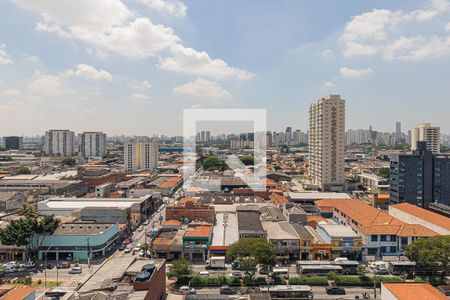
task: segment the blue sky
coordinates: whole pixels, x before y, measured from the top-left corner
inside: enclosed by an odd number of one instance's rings
[[[0,135],[28,135],[41,134],[49,128],[67,128],[79,132],[85,130],[101,130],[111,134],[151,135],[155,133],[171,135],[181,134],[183,108],[267,108],[269,130],[284,130],[286,126],[306,130],[309,103],[330,93],[342,95],[347,101],[347,128],[366,128],[370,125],[381,131],[395,131],[395,121],[402,121],[404,131],[421,122],[430,122],[446,132],[450,131],[448,112],[450,108],[450,4],[449,0],[393,1],[359,1],[229,0],[225,1],[135,0],[20,0],[12,1],[2,0],[0,4],[0,112],[2,123]]]

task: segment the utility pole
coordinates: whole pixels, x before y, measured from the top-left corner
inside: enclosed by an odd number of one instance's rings
[[[57,287],[59,284],[59,254],[60,253],[56,252],[56,277]]]

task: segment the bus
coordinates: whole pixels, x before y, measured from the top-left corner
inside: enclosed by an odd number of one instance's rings
[[[289,277],[289,270],[287,269],[273,269],[272,273],[276,276],[282,278],[288,279]]]
[[[333,261],[333,265],[340,266],[344,269],[343,270],[342,273],[345,275],[357,275],[358,273],[358,269],[359,263],[356,261],[343,260]]]
[[[340,266],[334,265],[329,264],[331,265],[309,265],[301,266],[299,269],[298,273],[301,275],[312,276],[312,275],[317,276],[326,275],[330,272],[332,271],[336,273],[337,274],[342,274],[344,269]]]
[[[411,261],[391,261],[393,262],[389,262],[389,272],[394,275],[411,274],[413,274],[415,270],[416,263]]]
[[[272,299],[292,299],[294,300],[313,299],[313,293],[311,287],[306,285],[273,285],[275,286],[264,287],[260,287],[260,293],[269,293]]]

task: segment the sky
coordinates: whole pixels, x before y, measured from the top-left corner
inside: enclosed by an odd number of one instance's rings
[[[310,103],[329,94],[340,94],[346,101],[346,127],[355,129],[372,127],[377,130],[395,132],[395,121],[402,121],[403,132],[422,122],[430,122],[450,134],[450,4],[449,0],[367,1],[277,0],[76,0],[0,0],[0,136],[42,134],[50,128],[69,129],[76,131],[102,131],[108,134],[151,135],[155,134],[182,135],[183,108],[266,108],[268,130],[284,131],[287,126],[306,131]]]

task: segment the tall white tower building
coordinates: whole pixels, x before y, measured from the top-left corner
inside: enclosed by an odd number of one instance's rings
[[[412,130],[412,141],[411,149],[416,150],[418,140],[419,141],[427,141],[427,150],[428,150],[434,153],[439,153],[440,151],[441,138],[440,137],[440,127],[434,127],[429,123],[421,123]]]
[[[132,142],[124,144],[124,156],[125,172],[134,172],[138,170],[146,170],[150,171],[156,168],[157,166],[159,155],[159,146],[157,142]]]
[[[103,157],[106,153],[106,135],[102,132],[84,132],[81,134],[79,134],[79,155],[81,156],[90,158],[95,157]]]
[[[75,132],[68,130],[50,130],[45,132],[44,152],[46,155],[55,156],[59,155],[62,156],[71,156],[74,154],[75,142]]]
[[[309,112],[309,172],[314,183],[319,186],[321,191],[343,191],[345,183],[344,170],[345,134],[345,100],[338,95],[329,95],[311,104]]]

